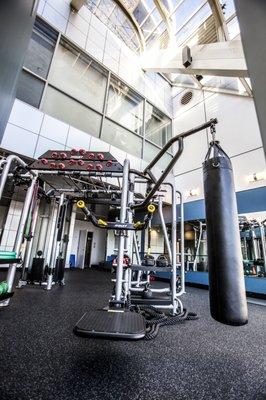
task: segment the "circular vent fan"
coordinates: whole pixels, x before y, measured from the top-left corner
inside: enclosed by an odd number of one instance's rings
[[[184,105],[188,104],[191,100],[193,96],[193,92],[191,91],[187,91],[181,98],[180,102],[183,106]]]

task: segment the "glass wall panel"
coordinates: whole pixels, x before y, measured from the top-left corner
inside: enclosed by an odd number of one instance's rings
[[[188,0],[184,0],[186,1],[181,2],[172,16],[175,32],[177,32],[193,15],[205,2],[206,4],[206,0],[192,0],[194,1]]]
[[[98,114],[90,109],[57,90],[49,86],[46,90],[42,109],[46,113],[75,127],[88,133],[93,136],[99,137],[101,122],[102,117]]]
[[[44,23],[37,19],[35,23],[32,35],[30,41],[28,49],[26,53],[24,63],[24,67],[25,67],[43,78],[47,77],[53,54],[57,37],[57,33],[50,28]]]
[[[62,41],[58,47],[54,58],[49,81],[55,86],[85,104],[99,111],[103,111],[104,100],[107,81],[107,72],[86,55],[75,48],[65,41]]]
[[[158,153],[160,150],[159,148],[152,144],[146,141],[145,140],[144,148],[143,157],[145,161],[149,162],[154,159],[154,158]],[[172,158],[172,156],[171,155],[166,153],[158,162],[156,165],[157,167],[162,168],[163,171],[167,165],[168,165]]]
[[[207,19],[212,13],[209,3],[206,3],[185,25],[182,29],[178,30],[177,34],[176,35],[176,42],[179,46],[180,45],[188,39]]]
[[[141,158],[142,144],[142,139],[136,135],[125,129],[119,126],[113,122],[106,118],[104,121],[103,130],[101,138],[107,142],[137,157]]]
[[[240,33],[240,29],[237,17],[234,17],[227,25],[229,33],[230,40],[232,40]]]
[[[37,108],[39,107],[44,87],[44,82],[35,77],[27,72],[22,70],[20,74],[17,89],[16,97],[21,100]]]
[[[145,121],[145,138],[150,141],[162,147],[166,144],[166,143],[171,137],[171,119],[169,118],[159,110],[150,104],[146,102]]]
[[[110,84],[108,95],[107,108],[107,115],[113,120],[119,123],[137,134],[142,135],[143,113],[143,99],[140,97],[129,88],[121,82],[113,78],[112,77]]]

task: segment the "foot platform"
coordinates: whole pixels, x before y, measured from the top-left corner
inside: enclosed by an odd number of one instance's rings
[[[75,335],[83,337],[109,339],[132,340],[142,339],[146,333],[146,321],[142,315],[129,311],[99,310],[91,310],[93,311],[86,312],[77,323],[73,331]]]

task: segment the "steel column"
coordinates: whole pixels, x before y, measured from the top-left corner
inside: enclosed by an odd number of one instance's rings
[[[29,211],[37,179],[36,175],[32,180],[30,185],[27,191],[20,219],[19,226],[16,237],[14,245],[13,250],[17,254],[18,258],[20,254],[20,249],[24,239],[24,233],[28,216]],[[6,281],[8,285],[8,293],[12,292],[13,285],[16,271],[16,264],[10,264],[9,267]],[[1,304],[3,306],[8,306],[10,298]]]
[[[117,260],[116,275],[115,298],[116,301],[121,301],[122,290],[123,278],[123,262],[124,256],[125,236],[121,235],[119,238],[118,255]],[[120,219],[120,223],[124,223],[126,220],[128,201],[129,174],[129,160],[125,159],[123,167],[123,172],[122,189],[121,200]]]

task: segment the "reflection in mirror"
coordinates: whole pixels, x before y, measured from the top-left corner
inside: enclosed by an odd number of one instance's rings
[[[266,212],[259,212],[255,213],[239,214],[239,228],[242,254],[243,258],[243,266],[245,275],[261,277],[266,277]],[[207,234],[205,220],[200,221],[190,221],[185,224],[185,242],[186,264],[186,271],[208,271],[207,252]]]

